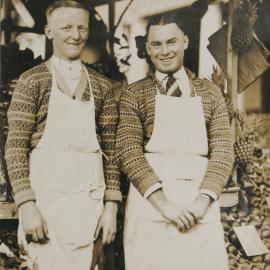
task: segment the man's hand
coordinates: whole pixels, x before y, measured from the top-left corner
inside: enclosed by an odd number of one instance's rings
[[[148,198],[148,199],[155,208],[160,212],[162,216],[168,220],[170,222],[175,224],[178,230],[182,232],[184,232],[190,229],[195,224],[195,220],[194,218],[189,212],[182,209],[178,206],[175,204],[169,202],[165,196],[162,190],[157,190],[151,194]]]
[[[187,209],[187,211],[193,215],[197,221],[202,218],[205,214],[211,202],[211,198],[208,196],[203,194],[199,194],[196,198]]]
[[[37,242],[41,244],[45,244],[49,240],[48,235],[48,231],[45,219],[42,216],[38,208],[37,207],[35,202],[31,201],[30,201],[23,204],[19,207],[19,211],[21,220],[23,227],[24,232],[27,242]]]
[[[163,216],[164,217],[173,223],[175,223],[178,230],[182,232],[186,232],[187,231],[192,227],[194,226],[195,222],[195,220],[193,216],[187,211],[182,209],[178,206],[169,202],[160,207],[160,211]]]
[[[117,212],[118,206],[116,202],[106,202],[103,213],[100,218],[95,232],[95,239],[97,238],[100,232],[101,228],[102,228],[102,242],[105,246],[105,244],[109,244],[114,241],[115,236],[116,232],[117,216]]]

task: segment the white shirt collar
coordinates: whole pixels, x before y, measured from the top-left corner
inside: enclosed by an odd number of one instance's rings
[[[65,73],[69,74],[66,76],[72,76],[74,75],[75,77],[81,74],[81,70],[82,66],[81,61],[80,59],[72,61],[69,61],[62,59],[59,58],[54,55],[52,57],[52,61],[54,65],[64,76]]]
[[[188,79],[188,77],[184,68],[183,66],[182,68],[175,72],[173,75],[176,79],[180,80],[184,80]],[[157,70],[156,69],[155,74],[156,78],[161,82],[163,82],[166,78],[167,80],[168,75],[167,73],[163,73]]]
[[[156,70],[155,73],[155,77],[156,77],[158,81],[162,82],[167,78],[168,74],[160,72],[161,71]]]
[[[190,96],[191,90],[190,86],[190,82],[187,74],[183,66],[181,69],[180,69],[172,75],[176,78],[176,79],[181,90],[183,96]],[[167,73],[163,73],[157,70],[156,69],[155,74],[156,78],[162,83],[164,87],[166,87],[166,83],[168,78],[168,74]]]
[[[78,84],[80,80],[82,72],[82,64],[80,59],[72,61],[69,61],[62,59],[59,58],[54,55],[51,58],[53,65],[60,73],[63,77],[67,83],[69,87],[72,91],[73,92],[75,91]]]
[[[182,68],[173,74],[175,78],[181,81],[186,80],[184,81],[189,80],[186,72],[184,68],[182,66]]]

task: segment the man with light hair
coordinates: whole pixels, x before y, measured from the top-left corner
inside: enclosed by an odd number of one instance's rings
[[[110,243],[114,240],[116,229],[117,202],[121,201],[119,173],[115,162],[114,151],[115,137],[118,115],[111,84],[107,79],[93,70],[85,67],[79,58],[89,35],[89,8],[79,1],[54,1],[46,10],[47,22],[45,29],[46,36],[53,43],[53,56],[48,60],[22,74],[14,91],[8,114],[9,129],[5,154],[10,179],[19,213],[19,225],[18,236],[32,261],[34,269],[45,270],[89,270],[92,258],[93,242],[102,227],[104,244]]]

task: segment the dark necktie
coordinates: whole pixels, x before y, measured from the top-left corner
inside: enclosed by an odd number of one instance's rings
[[[174,74],[170,74],[169,73],[168,78],[166,85],[166,90],[167,94],[169,94],[171,96],[179,97],[183,94],[182,93],[177,83],[176,78],[172,75]]]

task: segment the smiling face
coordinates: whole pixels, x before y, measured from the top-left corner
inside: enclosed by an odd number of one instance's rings
[[[52,13],[48,18],[48,25],[45,26],[45,32],[47,37],[52,40],[53,44],[53,49],[54,55],[61,59],[68,60],[74,60],[79,59],[88,37],[89,30],[88,28],[89,18],[89,14],[86,10],[78,8],[66,7],[61,7],[56,9]]]
[[[183,65],[184,51],[188,45],[188,38],[183,32],[177,25],[176,23],[171,23],[163,25],[151,25],[148,33],[146,46],[147,52],[150,57],[153,64],[157,70],[163,73],[173,73],[179,70]]]

